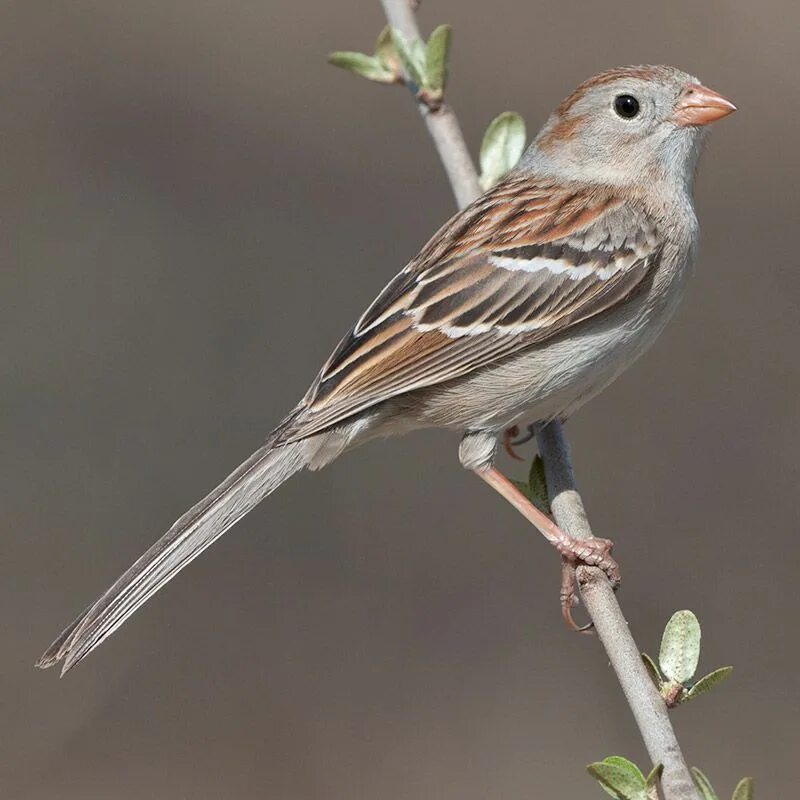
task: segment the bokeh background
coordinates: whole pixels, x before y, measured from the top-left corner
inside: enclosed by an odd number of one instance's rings
[[[435,432],[363,448],[321,473],[295,478],[193,565],[65,680],[31,667],[48,642],[182,512],[254,449],[303,391],[334,344],[379,289],[454,210],[448,186],[411,101],[401,90],[369,84],[325,65],[329,50],[369,49],[383,21],[378,2],[24,0],[0,3],[2,291],[2,544],[0,548],[0,635],[2,653],[0,793],[6,799],[274,798],[282,800],[600,798],[582,766],[611,753],[647,760],[600,644],[563,629],[557,606],[558,559],[523,520],[458,467],[455,436]],[[797,609],[798,360],[799,6],[779,0],[669,3],[425,0],[419,15],[426,31],[446,20],[455,26],[450,95],[474,152],[488,120],[507,107],[521,111],[533,132],[575,83],[601,69],[625,63],[673,62],[734,99],[741,112],[717,126],[702,164],[697,197],[704,238],[702,260],[681,313],[648,356],[568,425],[578,476],[597,533],[615,538],[625,578],[620,598],[641,647],[655,651],[663,624],[675,608],[693,608],[705,626],[703,668],[735,663],[730,684],[673,716],[689,762],[702,766],[726,798],[740,775],[755,774],[762,800],[793,796],[800,748]]]

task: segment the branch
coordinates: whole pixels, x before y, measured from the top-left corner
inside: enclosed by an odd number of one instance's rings
[[[641,651],[634,640],[615,594],[604,573],[596,568],[579,567],[578,578],[582,600],[604,647],[632,712],[652,763],[665,765],[662,782],[666,800],[694,800],[699,797],[673,729],[667,707],[649,676],[640,655]],[[587,538],[593,536],[580,494],[576,488],[568,444],[560,423],[556,422],[537,429],[537,442],[544,464],[552,511],[558,525],[577,538]]]
[[[417,105],[433,141],[446,172],[458,205],[461,209],[467,205],[481,193],[477,175],[457,118],[450,107],[442,102],[434,109],[429,108],[422,99],[417,99]],[[421,38],[410,0],[381,0],[389,24],[411,41]]]
[[[581,567],[578,571],[581,597],[614,669],[653,764],[664,764],[663,788],[666,800],[699,800],[699,796],[679,746],[664,702],[650,679],[613,590],[604,573],[597,568]],[[568,445],[560,422],[537,428],[537,444],[544,463],[553,516],[562,529],[578,538],[590,538],[592,533],[581,498],[576,488]],[[444,103],[433,111],[418,99],[417,104],[446,171],[459,207],[464,207],[480,194],[478,178],[457,119],[452,109]],[[410,0],[381,0],[388,22],[410,40],[421,38]]]

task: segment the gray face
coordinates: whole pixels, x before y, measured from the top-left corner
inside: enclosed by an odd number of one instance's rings
[[[699,83],[696,78],[672,68],[654,67],[615,71],[585,83],[555,111],[536,141],[536,154],[531,153],[531,160],[542,166],[548,164],[564,175],[619,185],[665,177],[678,178],[685,183],[690,182],[703,134],[703,128],[677,125],[674,116],[676,103],[688,84]]]

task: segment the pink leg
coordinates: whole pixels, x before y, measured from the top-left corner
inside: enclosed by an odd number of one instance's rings
[[[476,474],[510,503],[558,550],[562,557],[562,573],[561,596],[562,613],[568,626],[576,630],[586,630],[576,625],[572,619],[571,610],[577,603],[577,594],[575,588],[575,569],[577,565],[584,564],[602,569],[615,587],[619,585],[620,579],[619,567],[610,555],[613,544],[610,540],[600,538],[578,539],[561,530],[552,520],[529,500],[503,475],[494,467],[481,470],[475,470]]]

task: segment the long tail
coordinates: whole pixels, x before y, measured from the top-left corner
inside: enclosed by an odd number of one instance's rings
[[[257,451],[207,496],[178,519],[168,531],[143,554],[108,590],[64,630],[37,662],[36,667],[47,668],[63,660],[62,676],[85,657],[174,576],[294,473],[306,466],[315,449],[313,440],[303,440],[277,446],[269,442]]]

